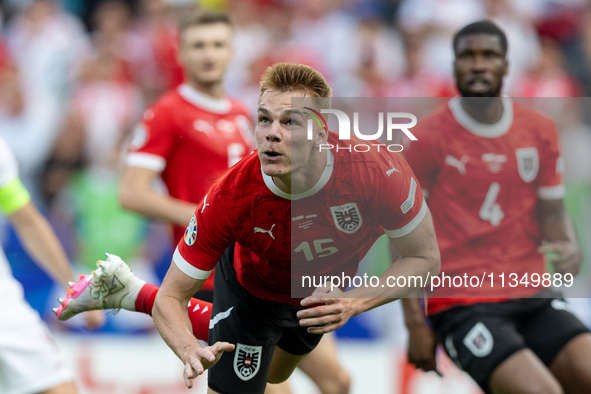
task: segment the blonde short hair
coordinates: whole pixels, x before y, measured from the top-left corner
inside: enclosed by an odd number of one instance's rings
[[[296,90],[302,90],[311,97],[318,97],[318,106],[326,109],[330,108],[330,98],[332,95],[332,90],[321,73],[309,66],[301,64],[289,63],[276,63],[266,69],[265,73],[262,75],[260,83],[260,96],[269,91],[279,91],[284,92]]]

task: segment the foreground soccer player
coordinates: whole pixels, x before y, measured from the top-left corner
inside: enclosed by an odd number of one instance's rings
[[[198,207],[173,257],[173,263],[159,291],[136,279],[129,279],[129,290],[105,294],[108,298],[86,303],[92,296],[88,286],[78,285],[80,296],[67,298],[57,312],[61,320],[90,307],[117,307],[144,309],[154,303],[153,319],[161,335],[185,365],[184,375],[189,388],[192,380],[209,368],[209,393],[263,393],[267,382],[281,382],[287,379],[301,360],[318,344],[322,334],[333,331],[345,324],[350,317],[408,294],[415,288],[382,286],[352,289],[345,298],[339,289],[330,294],[316,293],[303,300],[291,298],[291,267],[310,258],[298,252],[304,242],[331,241],[316,258],[325,271],[353,276],[359,262],[384,231],[403,256],[379,278],[384,285],[388,276],[426,276],[437,274],[439,267],[439,254],[429,212],[412,171],[399,155],[387,152],[358,153],[343,149],[359,140],[339,141],[336,134],[314,125],[313,140],[307,140],[306,118],[300,108],[292,108],[292,98],[317,97],[315,109],[329,108],[331,91],[321,74],[307,66],[283,63],[270,67],[262,77],[257,126],[255,131],[258,153],[249,155],[214,184]],[[202,286],[214,266],[217,272],[208,347],[203,348],[193,334],[195,330],[194,316],[202,307],[189,298]],[[331,208],[352,204],[363,220],[346,232],[334,219]],[[291,234],[291,217],[307,209],[316,215],[313,229]],[[89,282],[94,287],[112,278],[123,265],[112,260],[102,264]],[[319,146],[326,143],[343,148],[339,151],[320,150]],[[222,352],[235,350],[229,357],[221,357]],[[291,200],[301,200],[297,207],[291,204]]]
[[[0,293],[1,297],[0,312],[0,391],[4,393],[24,393],[69,394],[77,392],[73,379],[73,374],[64,364],[55,344],[49,335],[48,330],[37,314],[24,300],[22,286],[11,276],[11,271],[3,251],[0,248]],[[41,267],[48,271],[52,277],[66,288],[74,278],[65,253],[51,227],[30,200],[30,196],[18,178],[17,161],[2,138],[0,138],[0,211],[8,217],[27,251]],[[90,312],[86,316],[86,325],[91,328],[99,326],[105,320],[101,313]]]
[[[120,198],[123,207],[143,215],[160,219],[173,224],[175,245],[181,239],[195,209],[214,181],[251,151],[254,145],[251,120],[242,104],[225,96],[223,85],[223,76],[232,55],[232,42],[233,28],[227,15],[198,11],[183,18],[179,26],[180,42],[180,58],[185,71],[185,83],[165,95],[146,111],[142,123],[136,128],[121,181]],[[337,360],[330,335],[323,339],[326,343],[308,358],[302,368],[321,389],[322,394],[347,394],[349,377]],[[213,273],[195,297],[209,302],[213,300]],[[164,181],[169,194],[164,194],[155,189],[153,181],[159,177]],[[275,386],[271,386],[276,394],[289,392],[288,388],[281,390]],[[322,367],[324,374],[315,374]]]
[[[441,271],[450,276],[493,274],[495,279],[501,274],[517,273],[520,279],[526,274],[545,272],[543,252],[554,252],[558,255],[553,260],[555,272],[577,274],[582,257],[571,221],[565,211],[562,200],[565,192],[562,180],[562,168],[555,126],[550,119],[507,98],[500,98],[502,82],[508,68],[506,36],[498,27],[489,21],[482,21],[467,26],[458,32],[454,40],[456,84],[463,98],[451,99],[447,105],[421,121],[413,131],[419,140],[412,143],[406,157],[422,186],[427,190],[442,256]],[[435,291],[429,300],[427,311],[434,332],[424,324],[418,299],[403,299],[409,336],[409,360],[426,371],[435,369],[435,339],[444,346],[448,355],[488,393],[591,393],[591,333],[568,309],[568,305],[560,298],[509,299],[508,288],[501,295],[487,284],[475,291],[468,288]],[[520,287],[518,297],[530,297],[540,291],[534,287]],[[549,242],[541,247],[542,240]]]

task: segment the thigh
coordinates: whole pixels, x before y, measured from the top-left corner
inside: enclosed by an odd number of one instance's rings
[[[519,329],[523,336],[527,345],[542,361],[546,366],[550,366],[552,362],[562,349],[573,339],[581,334],[590,332],[589,330],[574,314],[569,311],[570,307],[563,299],[547,299],[543,300],[531,300],[542,304],[528,317]]]
[[[284,319],[280,341],[278,341],[269,376],[269,382],[278,383],[286,380],[292,373],[301,361],[316,347],[323,336],[316,334],[311,334],[307,332],[307,328],[299,326],[299,321],[297,318],[295,308],[291,308],[293,316],[288,319]]]
[[[73,380],[73,375],[71,371],[65,364],[60,352],[45,325],[36,315],[35,317],[19,324],[11,325],[11,327],[0,328],[0,392],[3,388],[7,393],[43,392]]]
[[[432,319],[433,326],[439,342],[444,346],[446,352],[455,363],[472,377],[485,392],[490,393],[489,382],[492,372],[502,363],[514,354],[526,348],[526,344],[521,335],[517,330],[516,324],[512,319],[497,311],[498,306],[493,304],[489,305],[478,304],[470,306],[453,309],[438,314],[437,319]]]
[[[344,394],[349,392],[350,384],[350,378],[348,373],[341,365],[337,357],[338,353],[334,333],[330,333],[323,336],[317,347],[299,364],[299,368],[314,381],[314,382],[320,389],[322,393],[335,393]]]
[[[550,369],[554,375],[559,381],[567,394],[582,394],[591,393],[591,333],[587,332],[579,335],[569,341],[559,352],[550,365]]]
[[[269,383],[280,383],[286,381],[298,365],[308,354],[296,355],[289,353],[277,346],[274,353],[268,376]]]
[[[559,383],[548,369],[536,355],[529,349],[522,349],[512,355],[501,363],[491,374],[489,384],[490,392],[494,394],[535,394],[539,393],[550,394],[561,394],[562,390]]]

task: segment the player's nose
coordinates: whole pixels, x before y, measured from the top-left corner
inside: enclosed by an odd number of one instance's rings
[[[267,133],[265,137],[267,141],[280,141],[281,137],[280,122],[276,121],[275,120],[267,130]]]

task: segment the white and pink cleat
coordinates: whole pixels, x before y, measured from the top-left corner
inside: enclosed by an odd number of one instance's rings
[[[66,320],[79,313],[92,310],[113,309],[120,309],[135,310],[135,301],[140,290],[146,282],[136,277],[124,261],[118,256],[106,253],[107,261],[98,261],[96,270],[88,275],[79,275],[80,279],[76,282],[71,282],[65,298],[58,299],[61,305],[53,310],[59,320]]]

